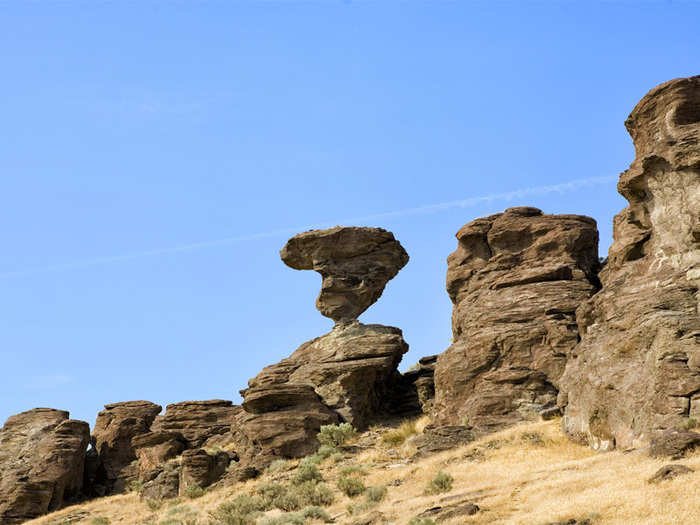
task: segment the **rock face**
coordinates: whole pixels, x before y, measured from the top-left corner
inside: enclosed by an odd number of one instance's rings
[[[448,257],[447,291],[454,304],[452,323],[454,343],[436,360],[435,387],[434,425],[469,425],[477,432],[494,430],[504,425],[531,417],[538,412],[555,405],[561,377],[568,357],[579,340],[575,317],[576,308],[597,290],[598,234],[595,221],[589,217],[573,215],[545,215],[536,208],[520,207],[468,223],[457,233],[458,249]]]
[[[89,441],[89,425],[84,422],[69,419],[69,412],[44,408],[38,408],[10,417],[0,431],[0,523],[6,525],[23,522],[59,508],[80,494],[83,486],[85,456]]]
[[[670,81],[650,91],[634,109],[625,124],[634,141],[636,157],[628,170],[621,175],[618,189],[630,204],[615,217],[614,240],[609,252],[608,262],[601,274],[603,289],[576,311],[582,341],[569,361],[561,383],[567,394],[561,396],[560,403],[565,408],[564,427],[570,436],[600,449],[629,448],[648,444],[655,434],[684,425],[688,418],[700,417],[700,325],[698,289],[700,285],[700,80],[700,76]]]
[[[104,490],[100,492],[111,494],[122,492],[128,488],[128,484],[136,479],[139,473],[135,449],[131,441],[137,437],[148,433],[153,422],[161,410],[162,406],[146,401],[129,401],[105,405],[105,409],[98,414],[93,434],[94,438],[94,445],[100,459],[100,469],[97,475],[96,484],[103,485]]]
[[[434,374],[438,356],[432,355],[426,356],[420,359],[417,366],[408,371],[403,374],[403,378],[412,384],[423,413],[430,413],[433,403],[435,395]]]
[[[320,426],[347,421],[357,428],[363,428],[375,417],[387,410],[387,405],[397,397],[395,390],[406,386],[396,368],[408,347],[399,329],[380,325],[363,325],[355,319],[380,297],[386,284],[408,262],[408,255],[391,233],[379,228],[336,227],[331,229],[305,232],[290,239],[281,251],[281,259],[295,269],[314,269],[323,276],[323,285],[316,305],[322,314],[335,320],[336,324],[330,333],[303,344],[289,357],[274,365],[266,367],[259,375],[249,381],[249,388],[241,391],[244,401],[234,429],[238,452],[245,458],[293,457],[303,457],[318,448],[316,437]]]
[[[207,441],[218,436],[224,436],[230,432],[233,421],[240,408],[233,405],[231,401],[217,399],[202,401],[186,401],[167,405],[165,414],[156,418],[152,426],[154,432],[163,431],[180,433],[186,440],[187,448],[195,448],[204,446]]]
[[[399,242],[395,240],[392,233],[380,228],[358,227],[338,227],[325,230],[313,230],[299,234],[290,239],[281,251],[281,257],[285,264],[297,270],[316,270],[322,277],[322,288],[316,304],[321,313],[337,322],[352,321],[379,299],[387,282],[393,278],[403,266],[407,264],[409,257]]]
[[[321,426],[346,421],[358,428],[364,428],[374,417],[387,411],[386,400],[391,397],[390,390],[398,378],[397,365],[408,348],[399,329],[380,325],[365,325],[354,322],[335,326],[330,333],[305,343],[290,356],[279,363],[265,368],[259,375],[249,381],[249,388],[242,391],[244,412],[239,421],[254,447],[261,451],[266,450],[277,456],[300,457],[313,452],[318,446],[315,436]]]

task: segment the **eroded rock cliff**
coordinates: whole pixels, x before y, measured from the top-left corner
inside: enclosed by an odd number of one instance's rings
[[[667,82],[650,91],[634,109],[625,124],[634,141],[636,157],[628,170],[621,175],[617,190],[630,202],[614,219],[614,240],[609,252],[608,262],[601,274],[603,289],[578,309],[577,320],[582,340],[569,362],[561,382],[566,393],[561,395],[560,404],[565,407],[564,428],[572,437],[602,449],[635,447],[649,443],[655,434],[688,424],[690,418],[700,418],[700,325],[698,289],[700,285],[700,76]]]
[[[89,426],[86,422],[69,419],[69,412],[45,408],[36,408],[10,417],[0,431],[0,523],[4,525],[20,523],[61,507],[81,494],[83,483],[85,456],[90,437]]]
[[[578,342],[578,332],[575,319],[575,309],[597,290],[598,234],[595,221],[589,217],[573,215],[546,215],[536,208],[518,207],[468,223],[457,233],[458,247],[448,258],[447,290],[454,305],[452,322],[454,343],[438,357],[435,372],[434,424],[438,426],[453,425],[471,426],[480,431],[490,431],[533,415],[556,404],[559,382],[569,355]]]

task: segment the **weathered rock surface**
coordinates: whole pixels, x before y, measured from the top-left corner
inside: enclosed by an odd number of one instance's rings
[[[157,431],[155,432],[149,432],[135,436],[131,441],[131,445],[138,460],[139,472],[138,476],[141,481],[150,481],[159,475],[163,470],[164,466],[169,460],[178,456],[187,448],[187,442],[182,434],[174,432]]]
[[[315,270],[323,277],[322,286],[316,305],[321,313],[337,322],[352,321],[379,299],[386,285],[409,260],[408,255],[392,233],[380,228],[360,227],[339,227],[323,230],[313,230],[293,236],[281,251],[281,257],[285,264],[297,270]]]
[[[434,423],[438,425],[469,425],[479,432],[494,430],[504,425],[532,417],[540,411],[555,405],[561,377],[568,357],[579,340],[575,317],[576,308],[597,290],[598,234],[595,221],[589,217],[573,215],[545,215],[537,208],[519,207],[468,223],[457,233],[458,249],[448,257],[447,291],[454,304],[452,323],[454,343],[436,360],[435,377]]]
[[[478,437],[472,428],[473,427],[456,425],[452,426],[440,426],[430,425],[412,441],[417,450],[418,457],[432,454],[446,450],[454,449],[474,441]]]
[[[208,440],[217,436],[224,436],[229,433],[235,417],[241,409],[230,401],[217,399],[202,401],[186,401],[167,405],[165,414],[157,416],[151,428],[154,432],[163,431],[180,433],[186,440],[187,448],[198,448],[203,446]]]
[[[265,368],[259,375],[249,381],[249,388],[242,391],[244,412],[239,416],[238,426],[249,442],[244,448],[257,454],[269,454],[285,457],[301,457],[314,451],[318,445],[316,435],[321,425],[347,421],[357,428],[364,428],[371,420],[387,410],[386,400],[391,397],[389,392],[398,375],[397,368],[399,361],[408,348],[399,329],[380,325],[365,325],[355,322],[336,325],[330,333],[305,343],[290,356],[279,363]]]
[[[207,487],[221,478],[232,460],[228,453],[221,451],[209,454],[203,449],[186,450],[182,455],[181,463],[179,489],[180,495],[185,495],[187,487],[193,485],[202,488]]]
[[[10,417],[0,431],[0,523],[6,525],[23,522],[59,508],[80,495],[83,485],[85,455],[90,438],[89,425],[85,422],[69,419],[69,412],[45,408],[36,408]]]
[[[407,371],[403,374],[403,378],[413,386],[415,390],[418,402],[420,404],[422,412],[427,414],[431,412],[435,394],[434,374],[438,356],[432,355],[420,358],[417,366]]]
[[[139,474],[136,451],[131,441],[135,438],[148,433],[155,418],[161,410],[162,406],[146,401],[128,401],[105,405],[105,409],[98,414],[93,434],[94,438],[94,445],[99,455],[100,461],[100,467],[95,483],[103,486],[104,490],[100,489],[101,492],[110,494],[122,492],[128,488],[128,484],[136,479]]]
[[[650,457],[666,457],[679,458],[699,447],[700,447],[700,433],[689,431],[668,429],[660,432],[655,432],[652,436],[649,451]]]
[[[694,470],[684,465],[676,464],[670,464],[662,467],[650,478],[646,481],[651,484],[658,483],[662,481],[670,480],[680,476],[694,472]]]
[[[687,418],[700,416],[700,323],[698,290],[700,286],[700,76],[669,81],[650,91],[634,109],[625,124],[634,141],[636,157],[628,170],[621,175],[617,188],[630,204],[614,220],[614,241],[610,248],[608,262],[601,274],[603,289],[578,309],[577,320],[582,340],[570,360],[561,383],[567,394],[561,396],[560,405],[565,407],[564,428],[573,438],[590,443],[594,448],[609,449],[616,446],[624,449],[647,445],[655,434],[684,425]]]

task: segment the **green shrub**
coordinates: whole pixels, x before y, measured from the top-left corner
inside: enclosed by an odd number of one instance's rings
[[[338,489],[349,497],[355,497],[361,494],[365,491],[365,484],[361,479],[357,478],[350,477],[344,476],[340,476],[337,481],[337,485]]]
[[[323,458],[320,456],[315,454],[305,458],[301,461],[299,465],[300,467],[304,465],[314,465],[314,466],[318,465],[322,462]]]
[[[350,423],[342,423],[337,425],[327,425],[321,426],[317,437],[320,443],[324,445],[328,445],[335,448],[343,445],[351,438],[355,436],[356,432]]]
[[[268,473],[277,473],[286,471],[290,469],[290,461],[283,459],[278,459],[271,462],[266,469]]]
[[[318,468],[314,464],[306,462],[303,462],[298,468],[295,474],[292,479],[292,482],[295,486],[308,481],[313,481],[318,482],[323,481],[322,475]]]
[[[108,518],[104,517],[95,517],[90,521],[91,525],[108,525],[110,524],[110,520]]]
[[[344,460],[345,459],[345,455],[341,452],[336,452],[330,457],[330,461],[333,463],[338,463]]]
[[[265,518],[258,522],[261,525],[305,525],[306,519],[302,515],[295,513],[289,513],[278,516]]]
[[[338,470],[341,476],[349,476],[354,474],[361,475],[366,475],[367,473],[361,465],[355,465],[350,465],[344,466]]]
[[[370,487],[366,489],[365,494],[367,501],[375,504],[379,503],[384,500],[387,494],[387,486],[376,486],[374,487]]]
[[[286,486],[280,483],[273,482],[269,482],[258,485],[256,492],[263,500],[268,508],[274,505],[274,501],[281,496],[285,495],[288,490]]]
[[[436,475],[427,485],[425,491],[426,494],[437,494],[450,491],[452,489],[453,479],[451,475],[446,473],[440,470]]]
[[[435,523],[432,519],[428,518],[424,518],[414,517],[409,521],[408,525],[435,525]]]
[[[300,499],[302,506],[308,505],[325,507],[326,506],[330,506],[334,501],[334,495],[332,490],[327,484],[320,482],[309,481],[294,487],[293,489]]]
[[[520,440],[524,443],[535,446],[545,446],[545,441],[543,435],[539,432],[525,432],[520,435]]]
[[[160,500],[148,498],[145,501],[148,507],[151,511],[156,511],[160,509],[163,504],[164,503]]]
[[[347,506],[347,510],[350,515],[362,514],[366,512],[375,506],[375,504],[370,503],[366,501],[359,503],[352,503]]]
[[[176,506],[169,509],[166,514],[170,516],[183,512],[191,510],[187,506],[179,505],[181,506]]]
[[[263,498],[259,496],[240,495],[233,500],[220,504],[215,511],[209,513],[214,523],[224,525],[255,525],[262,512],[269,508]]]
[[[206,491],[203,488],[196,484],[190,484],[185,487],[184,492],[185,496],[191,499],[195,499],[200,497],[204,495]]]
[[[286,491],[280,494],[273,500],[272,504],[274,507],[287,512],[296,510],[300,509],[304,505],[299,495],[296,491],[292,490],[293,491]]]
[[[333,454],[337,452],[336,448],[332,446],[324,444],[325,445],[321,445],[314,455],[321,458],[323,460],[327,459]]]
[[[143,488],[144,483],[140,480],[136,479],[136,480],[131,481],[128,486],[129,489],[133,492],[140,493]]]
[[[321,520],[327,523],[332,523],[333,521],[330,515],[326,511],[321,508],[317,506],[311,506],[304,509],[301,514],[305,519],[310,520]]]

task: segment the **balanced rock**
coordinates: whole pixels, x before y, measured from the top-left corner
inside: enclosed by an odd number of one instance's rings
[[[133,439],[149,432],[152,423],[161,410],[162,406],[146,401],[128,401],[105,405],[105,409],[98,414],[93,434],[94,444],[100,459],[100,468],[95,483],[104,487],[99,492],[108,493],[120,493],[127,489],[130,482],[136,480],[139,474],[139,470],[135,448],[132,443]]]
[[[62,507],[66,503],[79,496],[83,487],[85,456],[90,437],[89,426],[86,422],[69,419],[69,412],[45,408],[36,408],[10,417],[0,431],[0,522],[4,525],[21,523]]]
[[[565,407],[564,428],[572,438],[584,441],[599,449],[621,448],[625,449],[648,445],[655,435],[671,429],[684,427],[689,419],[700,416],[700,223],[700,76],[669,81],[650,91],[634,109],[625,124],[634,141],[636,157],[628,170],[621,175],[617,188],[630,204],[614,219],[614,241],[610,248],[607,265],[601,273],[602,290],[578,308],[577,319],[582,340],[569,362],[561,383],[564,390],[559,404]]]
[[[468,223],[457,233],[458,247],[448,258],[447,291],[454,305],[452,318],[453,344],[438,357],[435,373],[434,425],[468,425],[478,432],[494,430],[504,425],[532,417],[540,411],[555,406],[561,376],[568,357],[578,341],[575,313],[578,306],[597,290],[598,234],[595,221],[589,217],[574,215],[545,215],[537,208],[519,207]]]
[[[152,426],[152,431],[163,431],[180,433],[186,440],[187,448],[200,448],[209,440],[218,436],[225,436],[229,433],[236,414],[241,410],[239,406],[233,405],[231,401],[215,399],[202,401],[186,401],[167,405],[165,414],[157,417]]]
[[[274,457],[302,457],[314,451],[318,446],[316,435],[322,425],[348,422],[358,429],[365,428],[373,418],[387,411],[397,396],[396,390],[407,386],[396,368],[408,348],[400,329],[381,325],[363,325],[355,319],[380,297],[386,284],[408,262],[408,255],[391,233],[380,228],[336,227],[330,229],[305,232],[290,239],[281,251],[281,259],[295,269],[314,269],[323,276],[323,285],[316,304],[322,314],[336,320],[336,325],[330,333],[303,344],[289,357],[274,365],[266,367],[259,375],[249,381],[249,388],[240,392],[244,400],[233,431],[238,454],[243,458],[239,469],[245,469],[250,463],[246,458],[264,462]]]
[[[352,321],[379,299],[386,285],[409,260],[408,255],[392,233],[380,228],[360,227],[338,227],[325,230],[313,230],[299,234],[291,238],[281,251],[281,257],[285,264],[297,270],[316,270],[322,277],[322,287],[316,303],[318,310],[325,316],[337,322]]]

